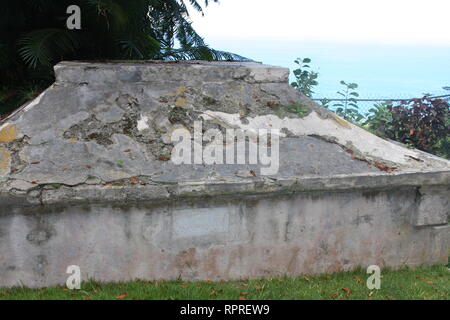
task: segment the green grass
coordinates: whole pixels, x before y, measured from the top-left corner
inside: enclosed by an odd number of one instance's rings
[[[448,300],[450,296],[450,272],[446,266],[436,266],[411,269],[403,269],[396,271],[382,270],[381,290],[369,290],[366,286],[367,274],[362,270],[350,272],[316,276],[284,277],[266,279],[219,282],[203,281],[198,282],[172,281],[138,281],[122,283],[100,283],[93,281],[83,283],[80,290],[70,290],[63,286],[38,289],[18,288],[0,289],[0,299],[146,299],[193,299],[197,300],[212,299],[262,299],[334,299],[338,300],[345,299],[443,299]]]

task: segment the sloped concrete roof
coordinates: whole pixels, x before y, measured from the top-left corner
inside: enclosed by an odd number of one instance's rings
[[[63,62],[55,66],[56,82],[34,100],[0,123],[0,203],[49,204],[75,201],[134,201],[220,194],[279,192],[301,190],[332,190],[350,188],[416,185],[450,185],[450,162],[432,155],[378,137],[346,121],[301,95],[288,85],[288,69],[247,62],[173,62],[148,61],[144,62]],[[204,128],[238,128],[249,130],[278,128],[281,132],[280,151],[280,167],[278,173],[270,176],[258,175],[260,165],[176,165],[169,160],[173,145],[169,139],[173,129],[183,127],[191,132],[194,121],[202,121]],[[306,110],[305,114],[292,113],[292,106]]]

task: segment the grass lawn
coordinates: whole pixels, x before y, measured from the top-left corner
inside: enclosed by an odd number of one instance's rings
[[[403,269],[396,271],[382,269],[381,290],[369,290],[366,286],[367,275],[364,270],[326,275],[315,276],[285,277],[255,280],[247,280],[220,282],[202,281],[198,282],[174,281],[137,281],[122,283],[100,283],[93,281],[82,283],[80,290],[70,290],[63,286],[59,286],[40,289],[14,288],[0,289],[0,299],[145,299],[185,299],[189,300],[222,299],[238,299],[243,300],[262,299],[352,299],[450,299],[450,272],[446,265],[413,269]]]

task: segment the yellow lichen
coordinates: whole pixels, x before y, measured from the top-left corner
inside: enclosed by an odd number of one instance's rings
[[[176,101],[176,106],[179,107],[183,107],[185,105],[186,101],[186,99],[182,98],[178,98]]]
[[[10,153],[7,149],[3,148],[0,148],[0,172],[5,169],[9,169],[10,165]]]
[[[177,95],[183,95],[187,90],[187,88],[183,87],[181,87],[177,89],[176,94]]]
[[[12,141],[17,138],[17,133],[16,126],[14,125],[9,125],[9,124],[5,126],[0,130],[0,143],[6,143]]]
[[[351,126],[348,121],[345,120],[335,115],[332,115],[333,119],[336,122],[340,125],[346,128],[350,129],[351,127]]]

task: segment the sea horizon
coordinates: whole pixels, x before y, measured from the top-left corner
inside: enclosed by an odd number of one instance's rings
[[[339,43],[335,42],[323,42],[262,39],[215,39],[206,39],[211,48],[232,52],[253,60],[267,64],[290,68],[290,81],[294,80],[292,72],[297,66],[293,61],[297,58],[309,58],[313,60],[310,64],[312,70],[319,73],[318,84],[315,88],[313,98],[338,98],[337,91],[342,90],[341,80],[358,84],[358,91],[360,98],[377,99],[406,99],[418,97],[428,94],[436,96],[450,93],[442,88],[450,85],[450,45],[442,45],[426,46],[402,44]],[[366,111],[374,103],[361,103],[362,111]]]

